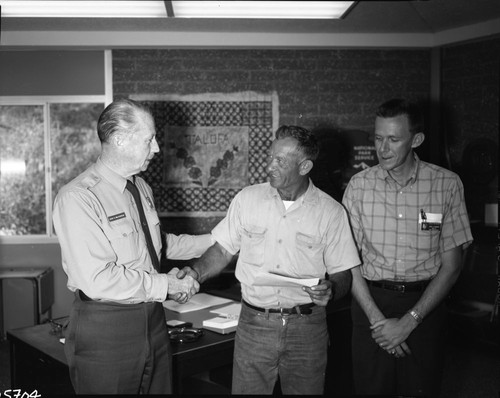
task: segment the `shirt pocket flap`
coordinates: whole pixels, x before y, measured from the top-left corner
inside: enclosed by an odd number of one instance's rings
[[[267,228],[253,225],[248,225],[250,226],[243,227],[242,230],[243,234],[247,237],[251,239],[257,239],[264,236],[267,230]]]
[[[120,221],[109,222],[109,229],[106,233],[110,239],[115,239],[127,237],[134,233],[136,231],[132,223],[120,220]]]
[[[296,235],[297,259],[296,271],[303,275],[305,274],[312,275],[317,275],[325,269],[325,265],[323,260],[323,256],[325,248],[325,244],[322,243],[321,237],[298,232]]]
[[[321,237],[314,236],[305,234],[300,232],[296,234],[296,241],[297,245],[310,249],[315,249],[323,246],[321,241]]]
[[[241,247],[240,254],[239,256],[242,262],[248,264],[260,267],[264,265],[265,251],[265,237],[267,228],[252,225],[248,225],[242,228]]]
[[[115,254],[115,261],[120,264],[127,264],[130,262],[136,261],[139,255],[137,243],[138,236],[134,225],[129,222],[125,222],[123,219],[119,221],[115,221],[108,224],[105,233]]]

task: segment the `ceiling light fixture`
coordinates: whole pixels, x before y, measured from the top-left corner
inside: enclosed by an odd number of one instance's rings
[[[0,0],[0,4],[2,8],[2,17],[28,17],[73,18],[166,18],[167,14],[164,1],[123,1],[119,0],[113,1],[104,0],[84,1],[75,0],[69,1],[53,1],[33,0],[29,1],[19,0]]]
[[[265,19],[269,18],[284,19],[327,19],[342,18],[354,5],[357,1],[213,1],[193,1],[189,0],[179,1],[162,1],[158,0],[148,1],[93,0],[87,1],[73,0],[69,1],[17,0],[0,0],[3,17],[98,18],[165,18],[169,17],[192,18],[232,18]]]
[[[356,1],[176,1],[171,1],[175,17],[202,18],[226,18],[269,19],[329,19],[342,18],[353,5]]]

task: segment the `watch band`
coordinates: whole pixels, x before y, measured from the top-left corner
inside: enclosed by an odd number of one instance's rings
[[[412,316],[418,324],[422,323],[423,319],[423,318],[418,312],[414,310],[410,310],[409,312],[408,310],[408,314]]]

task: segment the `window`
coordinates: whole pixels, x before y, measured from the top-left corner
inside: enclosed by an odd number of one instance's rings
[[[34,101],[27,98],[17,98],[15,102],[5,97],[0,99],[0,236],[53,236],[52,221],[52,206],[55,196],[60,188],[88,167],[100,154],[100,144],[96,131],[97,120],[104,107],[104,101],[93,97],[63,98],[55,97],[48,101]]]

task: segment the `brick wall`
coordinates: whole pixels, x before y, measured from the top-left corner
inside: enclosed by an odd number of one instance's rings
[[[496,169],[498,164],[498,150],[494,147],[498,145],[499,119],[500,49],[500,37],[447,46],[442,49],[442,134],[448,141],[448,165],[461,176],[465,187],[467,205],[473,219],[484,220],[484,203],[497,203],[498,179],[496,174],[489,174],[486,167],[483,172],[482,167],[491,162]],[[469,156],[474,148],[476,162]]]
[[[499,119],[499,88],[500,66],[500,38],[461,44],[457,44],[442,48],[442,101],[445,119],[445,126],[449,140],[450,157],[452,166],[459,166],[462,161],[463,151],[467,144],[473,140],[480,138],[488,138],[498,143]]]
[[[403,50],[363,49],[311,50],[113,50],[113,89],[115,98],[136,94],[186,94],[249,91],[265,92],[276,91],[279,98],[280,124],[298,124],[308,128],[320,130],[323,135],[340,131],[372,132],[375,108],[382,102],[393,97],[406,97],[427,99],[430,91],[430,49]],[[167,218],[167,230],[177,233],[184,232],[200,233],[209,231],[219,219],[180,219]]]
[[[115,97],[144,93],[155,93],[186,94],[212,92],[261,91],[277,91],[280,104],[280,123],[299,124],[310,128],[326,123],[347,128],[372,129],[374,109],[383,101],[394,96],[427,97],[429,92],[430,50],[113,50],[113,88]]]

